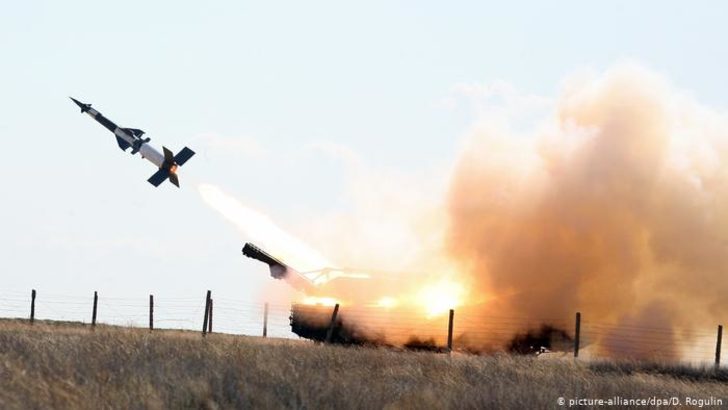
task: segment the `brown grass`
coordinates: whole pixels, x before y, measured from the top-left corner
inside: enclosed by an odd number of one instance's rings
[[[701,398],[716,397],[728,402],[726,371],[640,363],[585,363],[563,358],[551,360],[533,357],[452,355],[398,351],[382,349],[316,345],[306,342],[213,334],[204,339],[198,333],[178,331],[153,331],[102,326],[93,331],[87,326],[38,323],[32,327],[20,321],[1,321],[0,329],[0,408],[316,408],[554,408],[558,397],[627,398],[685,396]]]

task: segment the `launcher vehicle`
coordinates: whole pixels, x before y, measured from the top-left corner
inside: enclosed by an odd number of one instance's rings
[[[448,325],[447,318],[448,305],[437,315],[425,314],[395,307],[396,301],[386,297],[371,301],[371,293],[363,292],[363,285],[385,291],[397,291],[404,288],[397,278],[383,273],[374,276],[345,269],[327,268],[311,272],[300,272],[253,244],[247,242],[241,251],[244,255],[267,264],[273,278],[285,281],[305,295],[304,303],[294,303],[291,308],[290,324],[292,332],[301,337],[321,342],[327,339],[335,305],[338,301],[331,296],[346,295],[348,303],[338,310],[329,341],[344,344],[395,345],[411,349],[437,351],[443,350]],[[514,325],[508,336],[498,324],[484,318],[482,306],[459,306],[456,322],[458,345],[473,352],[484,352],[504,349],[517,354],[538,354],[545,351],[568,351],[572,343],[570,335],[565,331],[547,323],[525,329],[521,326]]]
[[[292,332],[301,337],[318,341],[325,341],[331,321],[334,306],[337,302],[330,295],[351,295],[353,309],[348,309],[348,316],[343,314],[338,315],[331,338],[333,342],[352,344],[360,344],[375,343],[370,334],[364,332],[355,323],[354,316],[363,309],[372,308],[376,303],[367,300],[357,291],[362,285],[363,280],[387,281],[391,287],[396,281],[392,278],[385,275],[381,277],[374,278],[367,274],[353,272],[345,269],[326,268],[311,272],[300,272],[258,247],[250,243],[246,243],[241,251],[244,255],[262,262],[268,265],[271,277],[285,281],[291,286],[306,295],[305,303],[296,303],[292,305],[290,320]]]

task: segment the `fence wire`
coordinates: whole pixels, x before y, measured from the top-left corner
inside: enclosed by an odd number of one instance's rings
[[[582,322],[579,336],[580,358],[631,358],[711,363],[715,360],[717,347],[716,329],[677,329],[644,325],[593,322],[585,318]],[[461,313],[455,312],[452,333],[454,349],[476,350],[480,347],[511,348],[516,342],[528,344],[536,351],[544,351],[538,344],[546,340],[561,339],[558,348],[549,345],[546,350],[557,350],[568,353],[573,353],[575,327],[574,318],[540,318],[475,314],[466,310]],[[420,312],[384,308],[374,309],[349,308],[344,305],[339,311],[339,321],[365,337],[392,341],[396,344],[404,344],[408,341],[431,341],[440,346],[444,346],[448,335],[448,313],[429,316]],[[213,295],[213,332],[258,336],[263,334],[266,304]],[[205,310],[205,297],[167,297],[154,295],[153,322],[155,329],[181,329],[201,331]],[[92,317],[93,295],[82,296],[38,292],[35,302],[35,320],[71,321],[89,324]],[[145,328],[149,326],[149,295],[137,297],[109,297],[99,294],[97,309],[97,323]],[[291,330],[292,305],[267,303],[267,337],[298,338]],[[3,291],[0,295],[0,317],[28,319],[30,315],[31,292]],[[296,305],[299,314],[317,314],[325,321],[329,320],[333,307]]]

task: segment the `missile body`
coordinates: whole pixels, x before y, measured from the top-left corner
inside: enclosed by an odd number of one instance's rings
[[[164,180],[169,179],[171,183],[179,187],[179,181],[176,172],[178,167],[182,165],[194,155],[195,152],[185,146],[178,154],[174,155],[171,151],[164,147],[162,153],[149,144],[151,138],[143,138],[144,131],[132,128],[123,128],[118,126],[95,109],[91,108],[91,104],[84,104],[75,99],[71,98],[81,109],[81,112],[89,115],[115,135],[118,146],[124,151],[131,148],[131,155],[138,153],[142,156],[160,169],[147,180],[156,187],[160,185]]]

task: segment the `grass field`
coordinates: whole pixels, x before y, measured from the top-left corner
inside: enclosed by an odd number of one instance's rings
[[[408,352],[384,349],[315,345],[309,342],[214,334],[203,339],[199,333],[183,331],[158,331],[100,326],[93,331],[87,326],[38,322],[33,327],[22,321],[5,320],[0,323],[0,408],[151,408],[449,408],[558,408],[557,399],[589,398],[667,398],[675,396],[684,404],[686,397],[708,400],[713,397],[728,405],[728,372],[651,363],[574,362],[572,358],[517,357],[504,355],[484,356]]]

